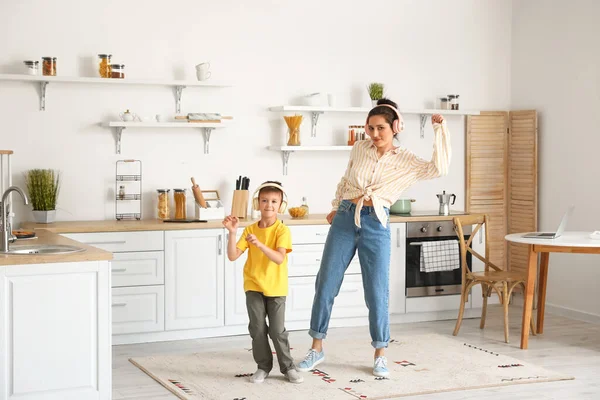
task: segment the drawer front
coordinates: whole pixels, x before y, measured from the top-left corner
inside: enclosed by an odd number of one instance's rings
[[[164,252],[158,251],[156,252],[144,252],[116,253],[111,263],[111,271],[112,287],[140,286],[149,285],[159,285],[164,284]]]
[[[63,236],[100,249],[112,252],[153,251],[164,251],[164,233],[161,231],[145,231],[143,232],[111,232],[89,233],[81,233],[63,234]]]
[[[368,315],[368,311],[365,304],[364,297],[364,292],[362,286],[362,280],[360,275],[350,275],[345,277],[338,295],[335,299],[331,317],[333,318],[352,317],[360,317]],[[289,279],[289,290],[288,297],[286,301],[286,320],[293,321],[310,320],[312,307],[315,291],[315,277],[293,277]]]
[[[292,238],[292,244],[318,244],[325,243],[329,229],[329,225],[308,225],[304,226],[289,226]]]
[[[288,273],[290,277],[299,276],[316,276],[319,270],[324,247],[324,244],[314,244],[310,245],[306,244],[293,245],[292,252],[288,253]],[[358,255],[355,255],[347,269],[345,274],[360,274],[360,266],[358,258]]]
[[[112,290],[112,334],[123,334],[149,332],[164,331],[164,286],[144,286],[142,287],[136,287],[116,288]]]

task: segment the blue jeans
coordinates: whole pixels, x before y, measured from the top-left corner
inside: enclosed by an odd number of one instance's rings
[[[345,200],[340,203],[327,237],[320,267],[316,281],[316,291],[313,303],[309,335],[316,339],[325,339],[335,298],[338,294],[347,268],[357,250],[360,262],[365,300],[369,313],[369,325],[373,348],[386,348],[389,341],[389,270],[391,246],[391,240],[389,224],[389,212],[387,208],[388,220],[385,227],[378,220],[373,207],[363,207],[360,215],[361,229],[354,224],[355,203]]]

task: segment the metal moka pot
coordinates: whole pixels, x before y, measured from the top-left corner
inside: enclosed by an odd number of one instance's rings
[[[456,199],[456,195],[454,194],[446,194],[445,189],[442,194],[435,194],[438,198],[439,202],[439,213],[440,215],[444,215],[446,216],[450,214],[449,206],[454,204]],[[452,199],[452,201],[450,204],[450,199]]]

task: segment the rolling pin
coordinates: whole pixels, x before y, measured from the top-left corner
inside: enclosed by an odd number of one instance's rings
[[[192,186],[192,190],[196,203],[200,205],[202,207],[207,209],[207,205],[201,191],[200,187],[196,184],[195,179],[194,177],[191,177]]]

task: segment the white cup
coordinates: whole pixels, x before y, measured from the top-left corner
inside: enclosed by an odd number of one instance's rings
[[[210,78],[211,76],[211,72],[209,71],[210,67],[210,62],[206,62],[196,65],[196,71],[197,79],[200,81],[206,80]]]
[[[156,122],[164,122],[165,120],[164,116],[160,115],[161,114],[156,114],[155,116]]]
[[[334,107],[335,105],[335,95],[331,93],[330,93],[327,95],[329,108],[330,107]]]

